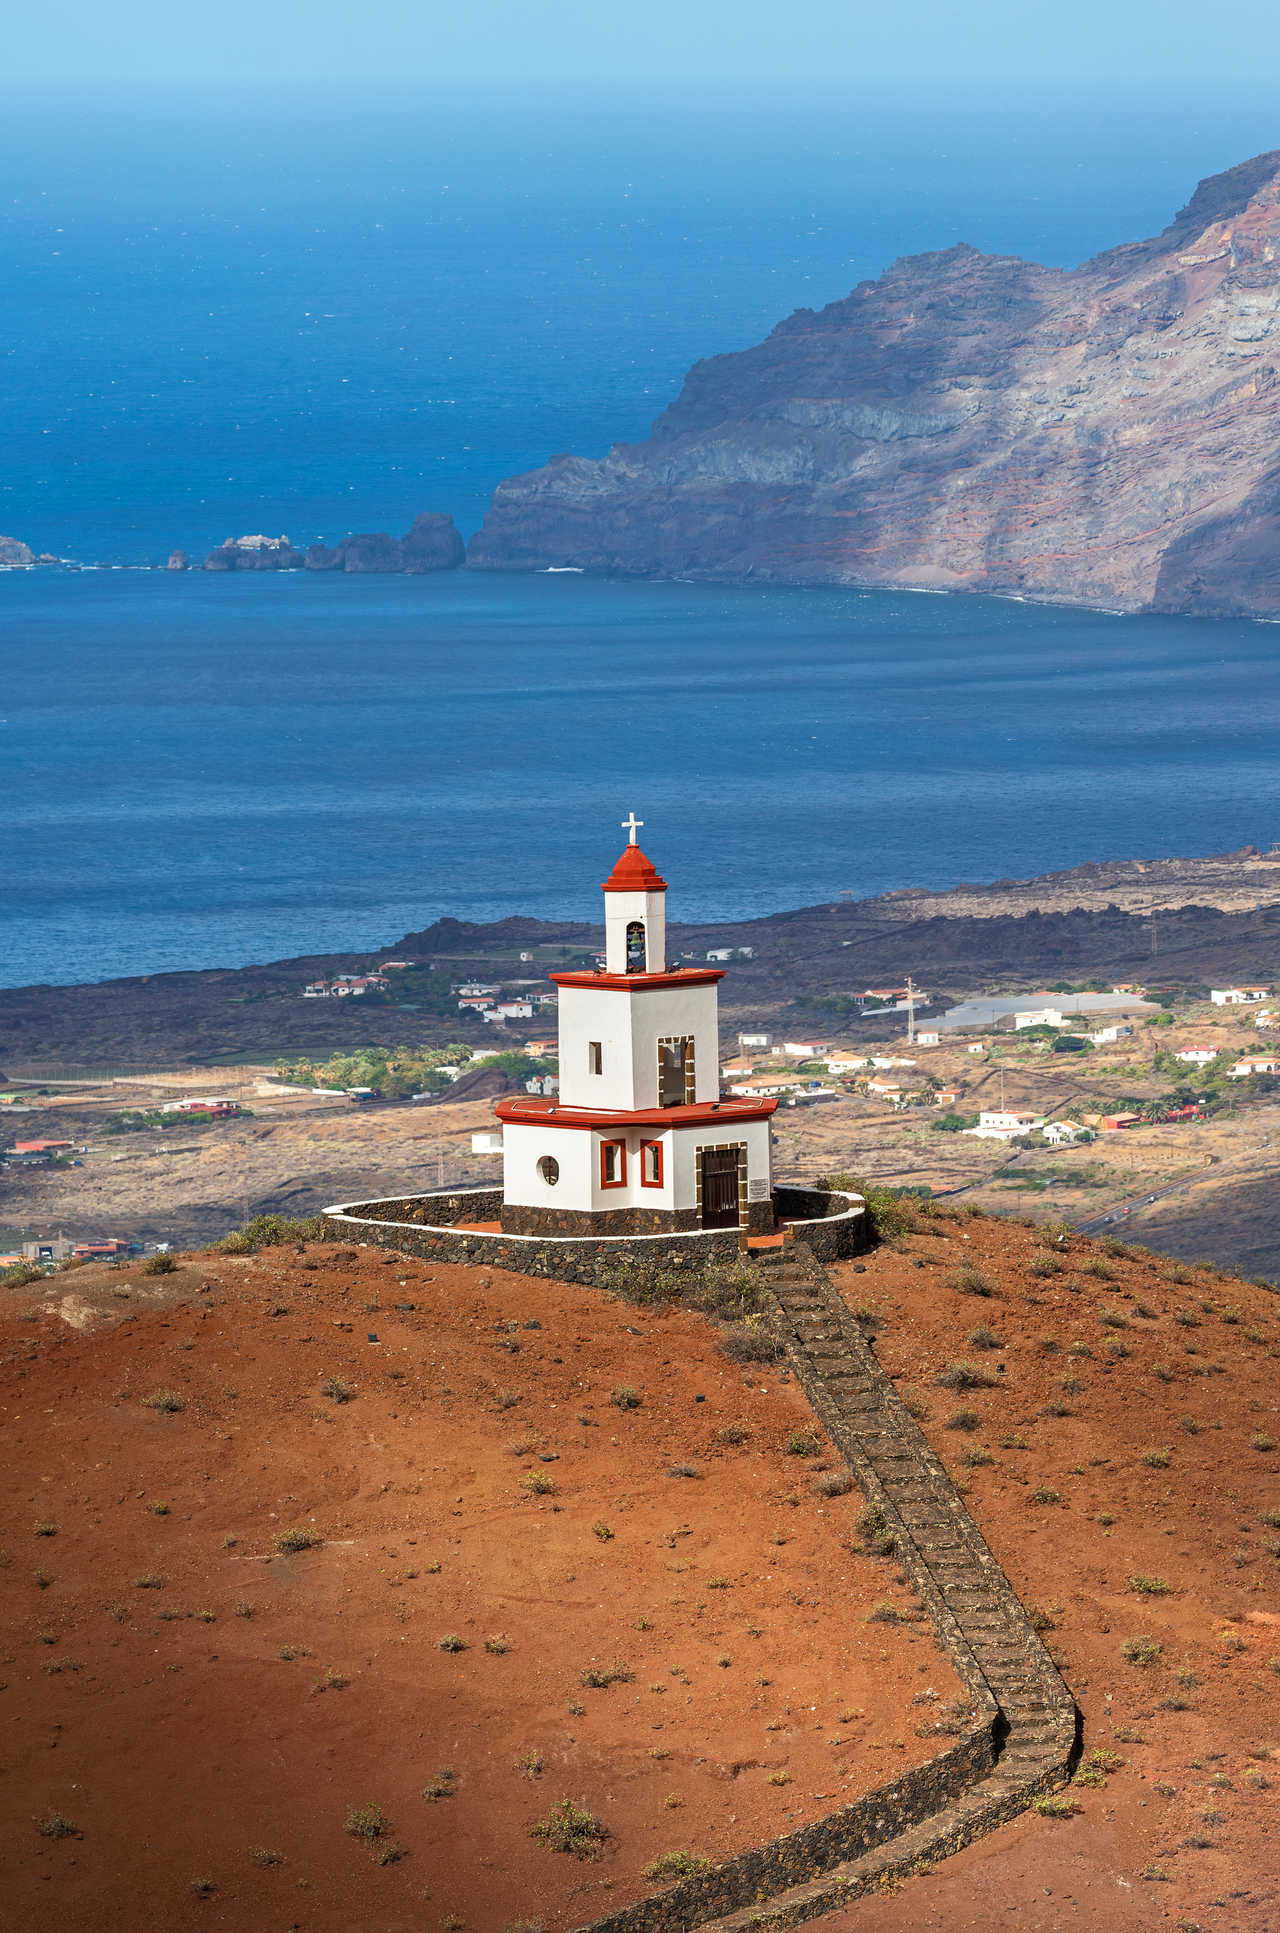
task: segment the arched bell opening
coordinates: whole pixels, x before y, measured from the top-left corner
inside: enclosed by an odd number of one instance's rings
[[[626,929],[626,973],[642,973],[646,971],[647,963],[646,936],[644,921],[635,920],[628,922]]]

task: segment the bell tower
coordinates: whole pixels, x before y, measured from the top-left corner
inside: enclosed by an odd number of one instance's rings
[[[606,950],[603,968],[552,973],[558,992],[559,1094],[503,1097],[494,1108],[503,1129],[504,1174],[501,1225],[508,1232],[588,1239],[597,1234],[659,1237],[712,1229],[773,1232],[770,1121],[777,1100],[720,1096],[718,986],[724,972],[711,966],[666,966],[666,882],[635,841],[642,824],[632,812],[623,825],[629,840],[604,883]]]
[[[666,931],[665,908],[666,883],[636,843],[636,832],[644,826],[631,811],[623,827],[630,837],[608,880],[602,884],[605,895],[606,971],[612,974],[663,973],[666,969]]]

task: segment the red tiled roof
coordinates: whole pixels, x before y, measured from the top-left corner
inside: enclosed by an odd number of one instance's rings
[[[627,845],[623,850],[608,880],[602,883],[605,892],[666,892],[667,885],[657,872],[653,864],[637,845]]]

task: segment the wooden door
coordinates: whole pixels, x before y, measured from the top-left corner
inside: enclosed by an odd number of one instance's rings
[[[739,1226],[738,1149],[705,1149],[701,1151],[702,1193],[702,1225],[704,1229],[735,1227]]]

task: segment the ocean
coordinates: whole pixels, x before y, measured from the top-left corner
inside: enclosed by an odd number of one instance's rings
[[[470,533],[497,481],[565,449],[588,455],[643,435],[697,357],[748,345],[797,306],[820,306],[905,253],[960,241],[1063,263],[1161,228],[1202,176],[1276,143],[1278,119],[1266,92],[786,94],[286,93],[248,87],[234,94],[7,94],[0,117],[0,237],[4,252],[0,530],[95,570],[0,574],[0,984],[74,981],[383,944],[438,917],[590,916],[629,809],[672,885],[672,917],[739,917],[856,892],[1040,871],[1093,858],[1218,850],[1280,837],[1273,784],[1280,678],[1270,626],[1073,613],[1001,600],[599,582],[572,576],[395,578],[166,576],[156,568],[175,545],[195,555],[248,530],[331,541],[351,530],[404,529],[419,509],[447,510]]]

